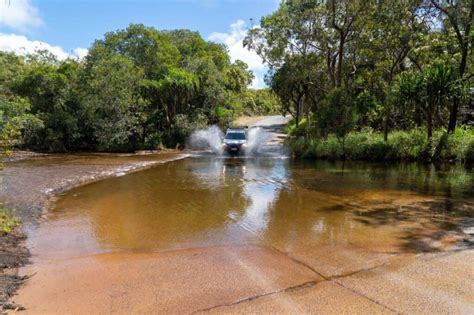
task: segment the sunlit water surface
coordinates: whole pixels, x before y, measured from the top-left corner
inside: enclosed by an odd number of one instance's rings
[[[423,251],[435,249],[444,232],[458,231],[457,224],[474,216],[473,207],[473,173],[462,167],[438,168],[414,164],[385,165],[358,163],[294,162],[290,159],[274,157],[246,158],[231,158],[208,156],[199,156],[157,166],[143,171],[94,183],[69,191],[58,199],[39,228],[31,234],[29,241],[34,250],[43,256],[66,257],[120,250],[156,251],[183,248],[247,244],[263,245],[307,259],[326,259],[330,253],[337,253],[336,259],[343,259],[345,252],[350,252],[351,257],[377,253],[385,254]]]

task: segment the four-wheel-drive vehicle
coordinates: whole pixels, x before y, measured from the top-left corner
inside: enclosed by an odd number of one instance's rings
[[[237,154],[246,149],[247,143],[247,131],[243,128],[229,128],[226,133],[225,137],[224,137],[222,146],[225,151],[231,154]]]

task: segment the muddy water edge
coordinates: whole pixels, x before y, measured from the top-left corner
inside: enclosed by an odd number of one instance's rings
[[[0,171],[0,203],[8,209],[21,220],[22,226],[16,227],[12,233],[0,235],[0,265],[2,269],[0,275],[0,309],[3,313],[8,310],[22,310],[23,306],[10,301],[9,299],[29,276],[18,276],[18,268],[29,262],[30,252],[25,243],[28,234],[37,228],[42,220],[43,212],[58,194],[74,187],[109,177],[119,176],[158,164],[186,157],[187,155],[174,151],[157,153],[147,152],[139,154],[77,154],[73,155],[57,154],[52,155],[27,152],[15,152]]]

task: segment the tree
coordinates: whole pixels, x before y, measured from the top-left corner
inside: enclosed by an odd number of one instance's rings
[[[425,16],[419,11],[420,0],[399,0],[395,1],[382,1],[373,6],[367,15],[359,31],[360,33],[357,44],[358,48],[354,58],[353,64],[357,70],[354,84],[356,89],[369,91],[378,101],[383,109],[381,118],[385,141],[387,141],[390,123],[390,119],[393,115],[392,103],[390,98],[393,82],[400,73],[408,69],[412,65],[419,65],[415,51],[424,45],[423,41],[429,30]]]
[[[354,105],[354,101],[352,95],[348,91],[341,88],[335,88],[326,98],[318,110],[317,123],[320,130],[325,136],[331,133],[335,134],[338,139],[341,143],[343,151],[343,155],[345,155],[345,140],[348,133],[353,130],[354,127],[357,120],[356,110]],[[345,156],[341,157],[345,159]]]
[[[431,141],[433,133],[433,123],[436,113],[446,107],[449,101],[460,96],[460,92],[459,81],[456,76],[454,71],[448,66],[442,63],[438,63],[421,72],[406,72],[401,75],[399,83],[399,90],[401,101],[408,105],[417,106],[422,110],[425,117],[427,129],[427,138]]]
[[[272,14],[262,18],[259,27],[251,29],[244,42],[247,47],[256,51],[270,67],[270,71],[267,81],[274,91],[279,95],[286,110],[294,116],[297,124],[304,113],[310,119],[309,114],[323,97],[333,90],[338,88],[351,89],[355,76],[359,71],[358,64],[361,60],[356,56],[360,48],[358,44],[366,18],[371,16],[376,9],[375,3],[368,1],[346,1],[328,0],[322,1],[300,0],[291,0],[282,2],[277,11]]]
[[[159,31],[151,27],[146,27],[140,24],[132,24],[125,29],[107,33],[104,39],[97,40],[90,49],[90,54],[86,59],[85,72],[90,72],[93,67],[103,60],[109,59],[117,55],[127,57],[134,66],[143,71],[143,77],[141,94],[146,103],[144,114],[146,118],[143,122],[141,143],[146,147],[154,148],[162,144],[165,138],[166,145],[174,146],[183,140],[184,134],[176,132],[176,122],[178,115],[181,124],[186,121],[186,125],[193,125],[193,119],[202,123],[203,117],[210,122],[218,122],[220,118],[216,113],[218,108],[227,110],[233,115],[241,109],[247,85],[251,82],[252,76],[244,62],[238,61],[232,64],[225,46],[210,42],[206,42],[198,33],[185,30]]]
[[[278,96],[272,90],[268,88],[262,89],[249,89],[246,95],[245,106],[245,115],[273,115],[278,114],[284,112],[281,102]]]
[[[29,113],[30,109],[30,104],[27,100],[23,98],[1,95],[0,96],[0,166],[1,168],[1,163],[5,157],[9,155],[11,148],[23,142],[22,136],[24,137],[30,135],[43,127],[43,122],[35,116]]]
[[[13,146],[23,143],[24,137],[29,136],[41,129],[43,125],[42,121],[30,113],[31,105],[28,99],[16,95],[14,88],[24,77],[27,70],[24,59],[11,53],[0,52],[0,162],[7,156]]]
[[[23,79],[16,83],[13,90],[20,96],[28,98],[31,104],[31,112],[44,122],[44,128],[26,138],[25,140],[29,146],[38,150],[63,151],[73,149],[80,140],[81,134],[79,121],[81,108],[75,95],[77,90],[77,77],[80,65],[75,61],[69,60],[61,62],[50,56],[45,60],[43,54],[39,54],[30,57],[35,58],[28,63],[26,73]]]
[[[474,21],[474,0],[430,0],[429,4],[438,12],[438,16],[443,23],[451,28],[457,41],[457,50],[460,55],[458,67],[458,72],[459,78],[464,79],[467,69],[468,61],[473,41],[472,38],[472,25]],[[456,127],[459,108],[459,99],[454,97],[450,111],[450,115],[448,129],[449,132],[454,132]]]
[[[285,113],[289,113],[295,120],[298,127],[302,115],[302,111],[305,94],[305,81],[308,79],[305,75],[306,65],[298,64],[297,57],[290,59],[280,68],[272,73],[268,80],[272,89],[280,98],[283,104],[284,104],[283,109]]]
[[[91,114],[95,140],[100,150],[126,151],[131,150],[135,150],[139,148],[138,140],[141,139],[143,131],[142,126],[145,119],[144,109],[147,103],[141,95],[142,81],[144,77],[143,71],[135,66],[128,57],[116,55],[98,62],[87,73],[87,82],[82,93],[83,93],[84,105]]]
[[[247,47],[256,51],[269,66],[271,70],[266,80],[273,90],[281,99],[284,112],[289,113],[295,118],[297,125],[304,114],[303,112],[309,113],[309,101],[313,95],[309,95],[317,88],[325,89],[313,77],[313,70],[317,70],[312,59],[317,58],[314,47],[314,27],[317,23],[313,9],[322,9],[309,1],[287,1],[282,3],[277,11],[270,15],[262,18],[260,27],[251,29],[244,42]]]
[[[353,71],[349,61],[349,43],[355,40],[359,34],[358,30],[363,22],[362,15],[370,11],[370,3],[365,1],[331,0],[322,1],[302,0],[291,0],[283,2],[275,13],[262,18],[260,27],[252,29],[244,42],[246,46],[256,51],[271,68],[279,68],[287,61],[289,56],[299,55],[304,59],[307,55],[312,53],[322,56],[324,61],[323,65],[333,88],[348,84],[348,78],[347,74]]]

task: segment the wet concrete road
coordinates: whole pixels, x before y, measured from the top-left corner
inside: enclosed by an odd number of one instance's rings
[[[55,314],[74,313],[186,313],[201,312],[224,313],[360,313],[449,313],[472,314],[474,310],[474,250],[470,249],[457,226],[474,216],[474,173],[461,167],[437,168],[414,164],[393,166],[359,163],[295,162],[272,153],[267,156],[232,158],[202,155],[163,164],[128,175],[110,178],[72,189],[59,197],[45,214],[39,227],[30,229],[28,242],[33,254],[33,263],[22,270],[23,274],[35,274],[13,300],[27,307],[27,312]],[[31,174],[57,162],[43,161],[15,168],[15,175],[25,170]],[[75,163],[76,176],[80,173],[79,162]],[[93,165],[101,165],[100,158]]]

